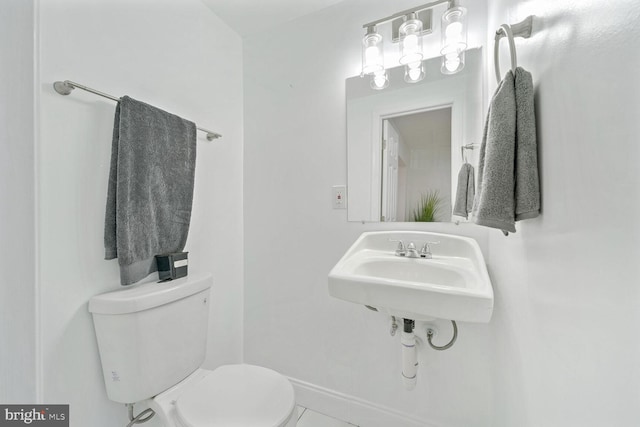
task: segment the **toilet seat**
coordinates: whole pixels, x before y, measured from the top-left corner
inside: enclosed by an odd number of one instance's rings
[[[269,369],[251,365],[226,365],[218,368],[180,395],[175,404],[177,419],[186,427],[284,427],[294,415],[295,401],[293,387],[285,377]]]

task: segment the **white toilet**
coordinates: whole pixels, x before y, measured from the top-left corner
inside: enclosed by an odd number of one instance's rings
[[[166,427],[295,427],[297,419],[293,386],[285,377],[272,370],[252,365],[225,365],[211,371],[199,367],[205,359],[211,278],[211,274],[200,274],[162,283],[147,283],[93,297],[89,303],[89,310],[93,315],[107,394],[110,400],[126,404],[139,403],[154,410],[156,415]]]

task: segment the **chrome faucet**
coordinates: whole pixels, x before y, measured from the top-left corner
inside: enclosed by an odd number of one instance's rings
[[[407,245],[407,248],[406,257],[411,258],[418,258],[420,257],[415,247],[415,243],[411,242]]]
[[[432,259],[432,254],[430,246],[431,245],[439,244],[441,242],[437,241],[439,242],[425,242],[420,251],[420,257],[427,259]]]
[[[405,246],[404,242],[400,240],[389,239],[390,242],[397,242],[398,245],[395,251],[395,255],[410,258],[417,258],[432,259],[433,255],[432,254],[430,245],[435,245],[440,243],[439,241],[435,242],[431,241],[424,243],[419,252],[417,251],[414,243],[410,242]]]
[[[398,242],[398,245],[394,255],[399,256],[405,256],[409,258],[419,258],[420,256],[413,242],[409,242],[405,247],[403,240],[397,240],[389,239],[390,242]]]

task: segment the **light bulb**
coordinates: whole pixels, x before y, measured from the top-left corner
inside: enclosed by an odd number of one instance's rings
[[[446,75],[453,74],[459,72],[464,68],[465,62],[465,51],[458,53],[451,53],[447,54],[442,57],[442,61],[441,72]]]
[[[445,32],[445,36],[450,39],[456,38],[460,38],[461,34],[462,34],[463,26],[461,22],[453,22],[447,26]]]
[[[366,62],[367,64],[371,64],[375,63],[378,58],[380,54],[380,52],[377,46],[370,46],[365,49],[365,56]]]
[[[388,76],[385,70],[378,72],[374,73],[373,77],[372,77],[370,85],[372,89],[377,90],[381,90],[386,88],[389,84]]]
[[[420,81],[424,79],[424,72],[421,61],[417,61],[406,65],[405,68],[405,74],[404,78],[405,82],[410,83],[415,83]]]
[[[459,66],[460,64],[460,60],[458,55],[447,55],[445,59],[445,66],[448,71],[452,72],[456,70]]]
[[[420,69],[412,68],[409,71],[409,76],[412,81],[413,81],[417,80],[420,76],[421,72],[420,73]]]
[[[404,42],[404,46],[405,52],[409,52],[411,53],[416,51],[418,46],[418,37],[414,34],[410,34],[405,37]]]

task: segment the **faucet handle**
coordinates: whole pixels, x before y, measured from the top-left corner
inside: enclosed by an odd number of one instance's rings
[[[439,241],[427,241],[429,242],[425,242],[420,251],[420,256],[424,258],[431,259],[432,255],[430,245],[436,245],[440,243]]]
[[[397,242],[398,244],[395,254],[398,256],[405,256],[406,252],[403,240],[389,239],[389,242]]]

